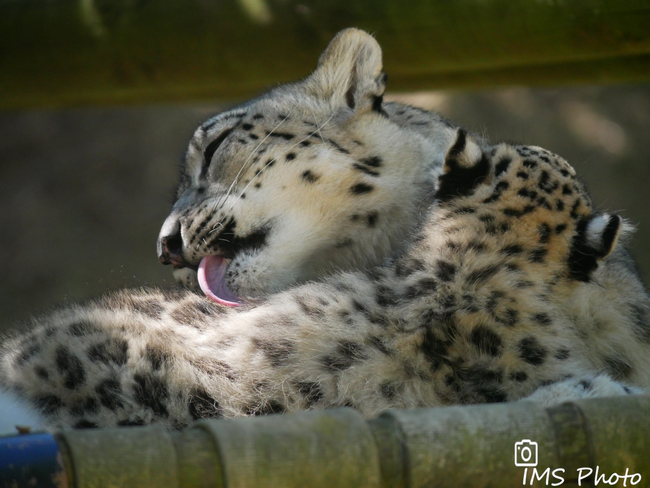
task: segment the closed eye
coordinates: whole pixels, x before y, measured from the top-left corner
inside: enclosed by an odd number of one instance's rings
[[[208,145],[204,152],[204,157],[203,164],[201,170],[200,178],[204,178],[209,168],[212,158],[214,154],[218,148],[223,142],[232,132],[235,128],[230,128],[225,130],[215,139]]]

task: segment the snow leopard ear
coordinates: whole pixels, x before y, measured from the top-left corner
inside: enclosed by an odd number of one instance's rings
[[[355,111],[377,110],[381,112],[382,99],[388,76],[382,72],[382,51],[376,40],[369,34],[359,29],[349,28],[338,33],[320,57],[317,68],[313,74],[307,79],[307,88],[315,96],[329,100],[338,106],[346,106]]]
[[[588,282],[596,269],[599,261],[611,253],[615,248],[620,236],[631,229],[619,215],[601,214],[591,218],[580,220],[577,225],[576,234],[573,239],[572,246],[569,257],[569,269],[571,277],[579,281]]]
[[[447,152],[443,167],[443,172],[438,181],[438,188],[436,194],[437,200],[447,201],[457,197],[470,195],[477,186],[487,181],[491,170],[489,160],[480,147],[463,129],[458,129],[455,141]]]

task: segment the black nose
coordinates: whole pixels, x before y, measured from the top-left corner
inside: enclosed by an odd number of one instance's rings
[[[159,243],[159,259],[162,264],[167,265],[172,264],[176,267],[184,267],[187,263],[183,257],[182,254],[183,243],[180,231],[175,234],[161,237]]]

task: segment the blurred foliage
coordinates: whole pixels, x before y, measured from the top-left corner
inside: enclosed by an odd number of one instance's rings
[[[43,107],[219,98],[248,97],[274,83],[293,80],[308,74],[326,43],[341,29],[355,25],[374,34],[384,47],[393,89],[482,88],[499,85],[530,85],[650,80],[650,3],[646,0],[574,0],[522,1],[504,0],[404,1],[378,0],[65,0],[0,0],[0,108]]]

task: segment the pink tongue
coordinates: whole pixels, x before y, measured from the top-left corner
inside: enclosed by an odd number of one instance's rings
[[[208,256],[203,258],[199,265],[198,272],[198,281],[201,288],[207,297],[216,302],[226,306],[237,307],[242,304],[240,299],[229,290],[225,281],[226,272],[229,262],[221,256]]]

